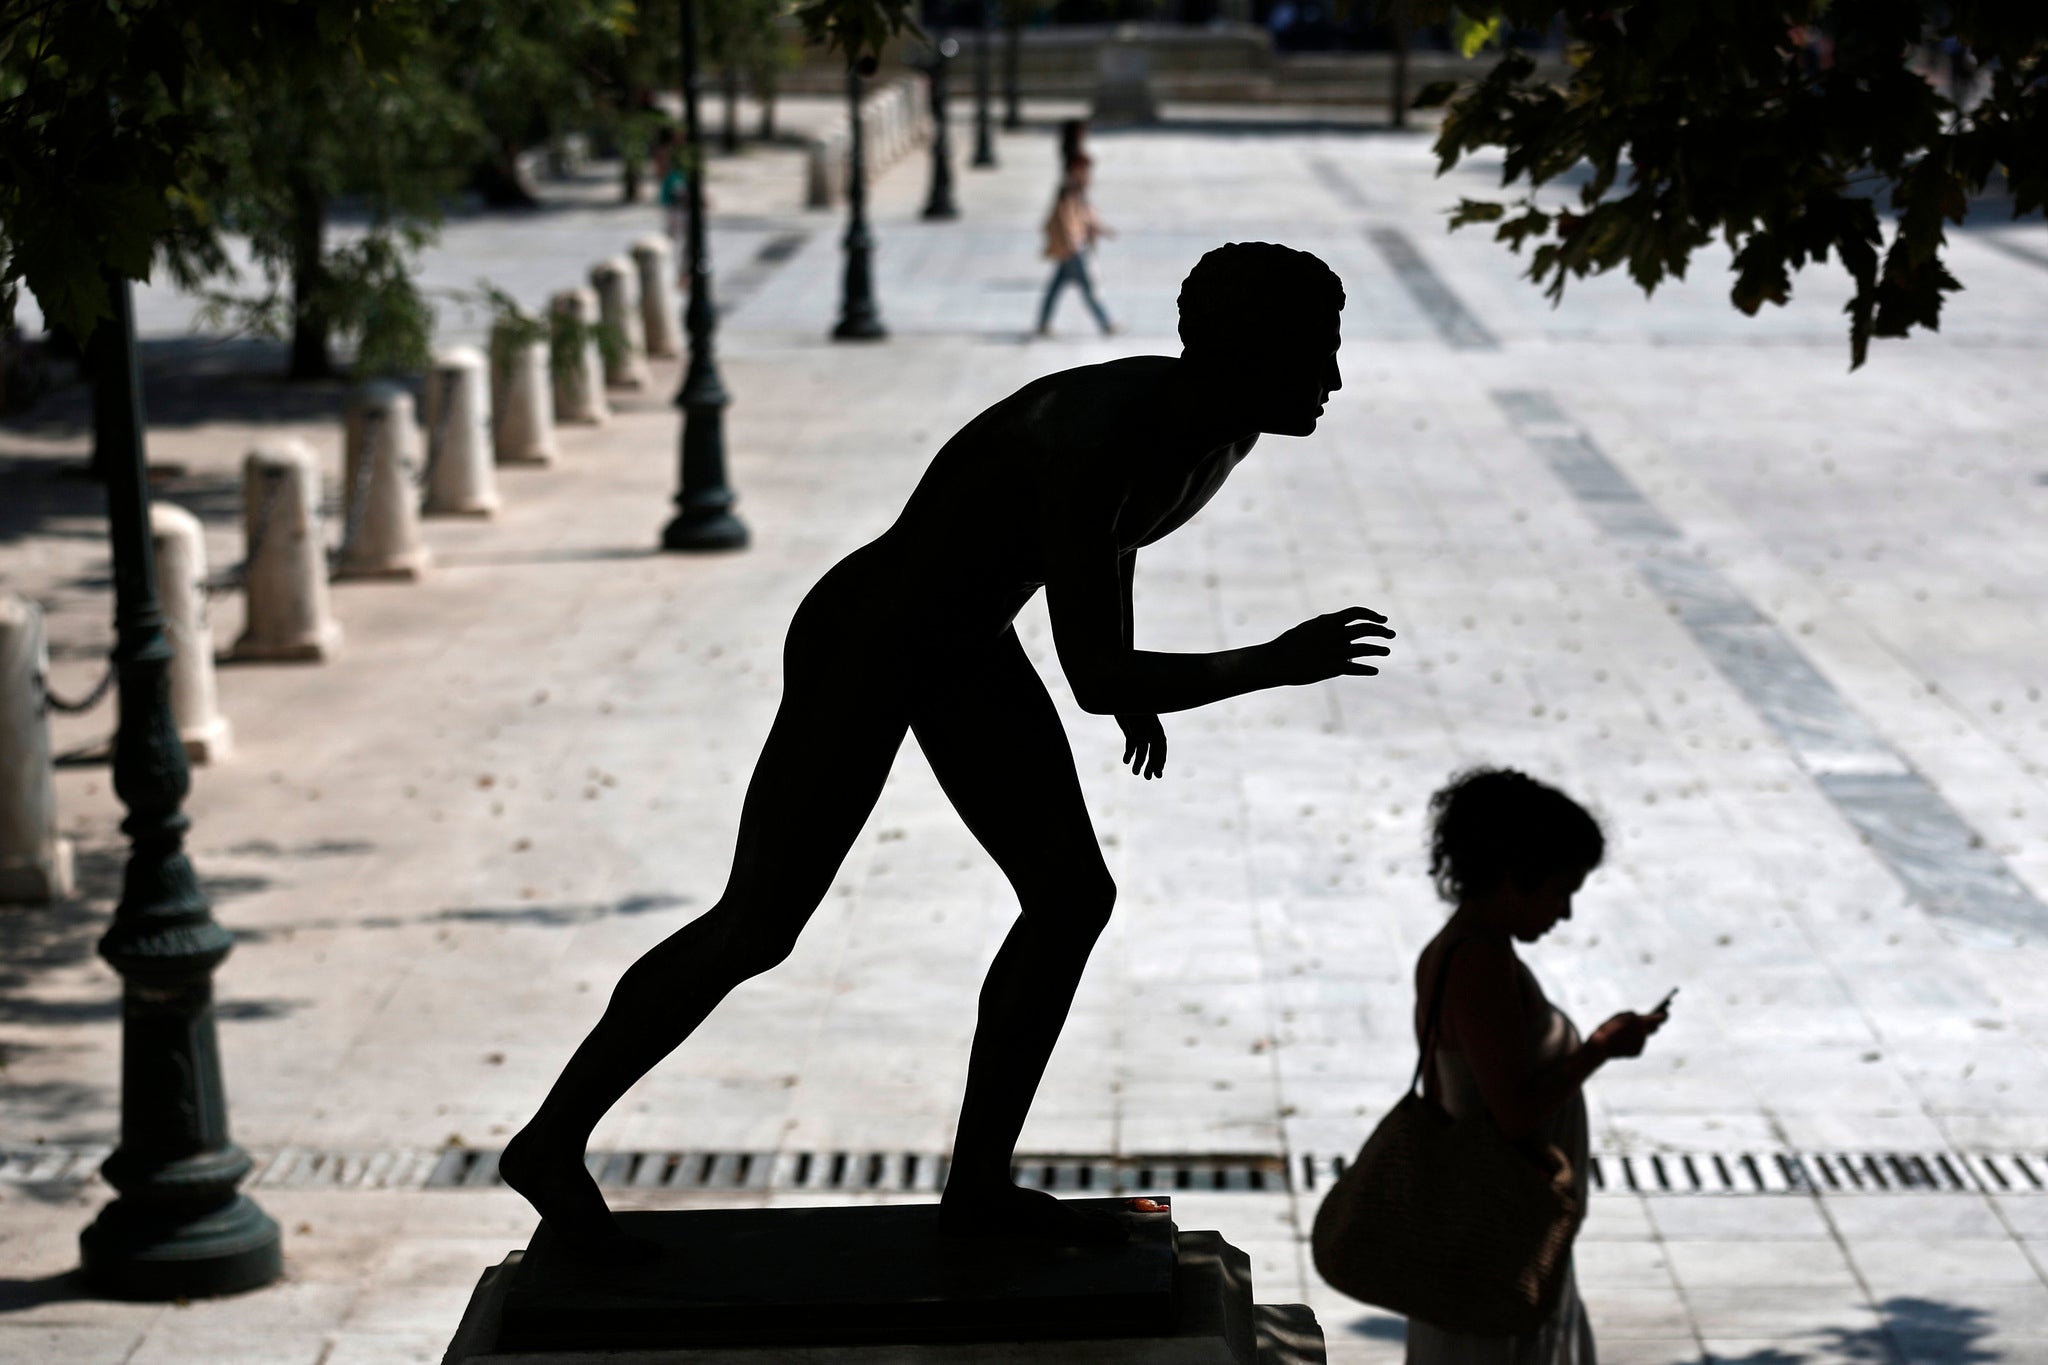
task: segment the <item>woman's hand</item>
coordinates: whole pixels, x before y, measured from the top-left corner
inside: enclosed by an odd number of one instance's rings
[[[1162,775],[1167,751],[1166,738],[1157,714],[1118,714],[1115,718],[1125,736],[1126,745],[1122,761],[1130,765],[1131,772],[1149,780]]]
[[[1633,1058],[1641,1054],[1649,1037],[1659,1030],[1669,1016],[1662,1010],[1648,1015],[1625,1011],[1611,1017],[1595,1029],[1587,1041],[1603,1057]]]
[[[1279,684],[1290,685],[1314,684],[1341,675],[1376,675],[1377,668],[1357,660],[1389,654],[1388,647],[1362,641],[1394,638],[1394,632],[1385,626],[1386,617],[1367,608],[1355,606],[1313,618],[1289,630],[1266,646]]]

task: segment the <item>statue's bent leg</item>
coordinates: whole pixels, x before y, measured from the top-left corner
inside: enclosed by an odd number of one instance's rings
[[[710,909],[646,953],[622,976],[602,1017],[574,1054],[532,1121],[512,1140],[501,1160],[501,1172],[564,1236],[593,1245],[616,1238],[616,1226],[583,1165],[584,1146],[597,1122],[630,1086],[684,1040],[737,984],[781,962],[821,900],[877,799],[907,726],[895,697],[858,673],[831,678],[791,657],[787,691],[744,799],[733,871],[724,893]]]
[[[918,693],[911,725],[939,781],[967,825],[1009,879],[1020,900],[1021,915],[1000,948],[985,979],[945,1199],[951,1219],[1043,1219],[1042,1201],[1012,1185],[1014,1147],[1096,939],[1108,920],[1116,890],[1098,848],[1061,721],[1013,632],[1007,633],[943,690]]]

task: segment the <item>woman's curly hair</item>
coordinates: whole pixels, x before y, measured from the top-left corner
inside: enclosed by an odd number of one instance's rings
[[[1458,774],[1431,797],[1430,873],[1442,900],[1455,905],[1467,897],[1487,894],[1508,877],[1521,889],[1532,890],[1552,874],[1591,871],[1604,857],[1605,839],[1598,823],[1588,811],[1563,792],[1513,769],[1477,768]]]

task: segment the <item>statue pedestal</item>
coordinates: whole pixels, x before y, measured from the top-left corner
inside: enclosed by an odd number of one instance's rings
[[[1130,1213],[1126,1198],[1076,1201],[1117,1214],[1131,1227],[1129,1243],[1111,1248],[1053,1248],[1019,1239],[956,1239],[938,1233],[936,1205],[625,1212],[618,1219],[627,1230],[662,1243],[667,1254],[649,1265],[623,1270],[586,1267],[571,1261],[544,1226],[527,1249],[484,1272],[443,1365],[998,1365],[1312,1365],[1324,1361],[1322,1335],[1307,1307],[1253,1304],[1248,1258],[1213,1232],[1178,1232],[1169,1213]]]

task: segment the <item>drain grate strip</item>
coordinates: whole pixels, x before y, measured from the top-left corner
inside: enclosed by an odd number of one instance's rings
[[[1845,1195],[1890,1193],[2048,1195],[2048,1152],[1715,1151],[1593,1154],[1587,1172],[1593,1189],[1655,1195]],[[837,1151],[616,1151],[589,1154],[587,1166],[600,1186],[613,1189],[727,1192],[859,1192],[936,1195],[944,1186],[949,1159],[940,1153]],[[1337,1154],[1301,1153],[1289,1159],[1261,1154],[1123,1156],[1062,1154],[1020,1157],[1014,1172],[1018,1184],[1064,1195],[1195,1192],[1218,1193],[1288,1192],[1317,1197],[1342,1175],[1348,1160]],[[257,1155],[248,1185],[275,1188],[408,1189],[481,1189],[501,1186],[496,1149],[325,1151],[293,1146]],[[78,1184],[92,1179],[111,1147],[42,1145],[0,1149],[0,1184]]]

